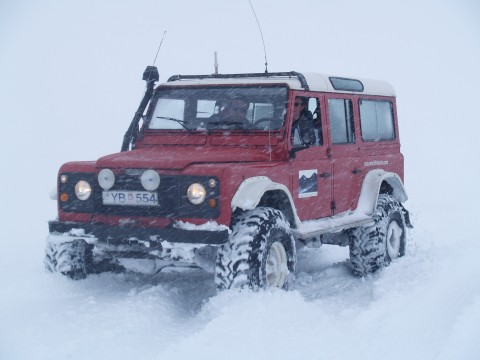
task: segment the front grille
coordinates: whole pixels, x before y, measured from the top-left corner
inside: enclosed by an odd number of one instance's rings
[[[118,205],[103,205],[102,198],[103,189],[99,185],[97,181],[95,184],[95,207],[97,213],[114,215],[133,216],[160,217],[172,217],[174,209],[177,207],[178,191],[178,178],[169,176],[162,176],[159,188],[155,191],[158,195],[159,201],[159,206],[140,206]],[[139,176],[134,176],[122,174],[115,177],[115,185],[108,191],[146,191],[141,184]]]
[[[159,206],[104,205],[102,201],[102,195],[103,189],[99,186],[98,181],[95,181],[95,207],[96,213],[110,215],[152,217],[177,218],[217,218],[219,215],[219,186],[217,177],[217,186],[213,189],[208,186],[208,180],[213,177],[197,176],[173,176],[161,175],[160,187],[155,191],[158,195],[159,202]],[[116,175],[114,186],[108,191],[145,191],[141,183],[140,178],[135,172],[129,171],[127,175],[126,173]],[[201,183],[208,191],[207,199],[201,205],[194,205],[189,202],[186,196],[188,186],[195,182]],[[211,197],[217,199],[217,207],[212,209],[208,205],[208,201]]]

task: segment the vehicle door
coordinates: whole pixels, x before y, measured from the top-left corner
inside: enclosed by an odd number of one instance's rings
[[[333,197],[332,201],[334,214],[344,212],[349,210],[353,210],[359,195],[362,181],[363,166],[357,141],[359,137],[358,122],[357,118],[354,114],[358,111],[355,102],[356,97],[352,95],[342,94],[329,94],[326,96],[327,116],[329,135],[328,141],[333,167],[333,180],[332,189]]]
[[[327,149],[323,141],[325,137],[324,131],[325,127],[324,111],[325,105],[321,94],[315,93],[299,92],[293,94],[289,102],[289,116],[292,117],[293,113],[293,107],[298,106],[298,101],[294,100],[300,96],[305,98],[307,104],[304,109],[312,114],[312,124],[315,134],[315,142],[310,145],[303,145],[295,140],[295,135],[292,131],[291,127],[292,123],[288,122],[290,126],[288,133],[291,145],[290,158],[292,177],[292,191],[298,216],[302,220],[315,219],[332,215],[331,203],[332,189],[332,165],[327,153]]]

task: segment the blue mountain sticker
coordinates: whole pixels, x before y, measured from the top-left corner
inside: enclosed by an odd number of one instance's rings
[[[299,171],[299,198],[309,197],[318,195],[318,182],[317,169],[311,170],[303,170]]]

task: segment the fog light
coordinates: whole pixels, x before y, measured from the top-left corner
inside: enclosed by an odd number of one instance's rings
[[[108,169],[103,169],[99,172],[98,177],[98,182],[102,189],[106,191],[113,187],[113,186],[115,182],[115,176],[112,170]]]
[[[60,182],[64,184],[67,183],[68,179],[68,176],[64,174],[65,175],[61,175],[60,178]]]
[[[145,189],[149,191],[153,191],[157,189],[159,187],[160,183],[160,177],[158,173],[156,171],[152,170],[146,170],[141,176],[141,181],[142,185]]]

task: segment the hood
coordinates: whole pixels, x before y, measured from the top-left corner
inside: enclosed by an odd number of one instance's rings
[[[261,151],[257,149],[250,149],[243,147],[160,147],[135,150],[117,153],[105,156],[97,160],[97,167],[102,168],[143,168],[162,169],[181,170],[193,163],[214,163],[237,162],[251,162],[268,161],[269,157],[266,151]]]

